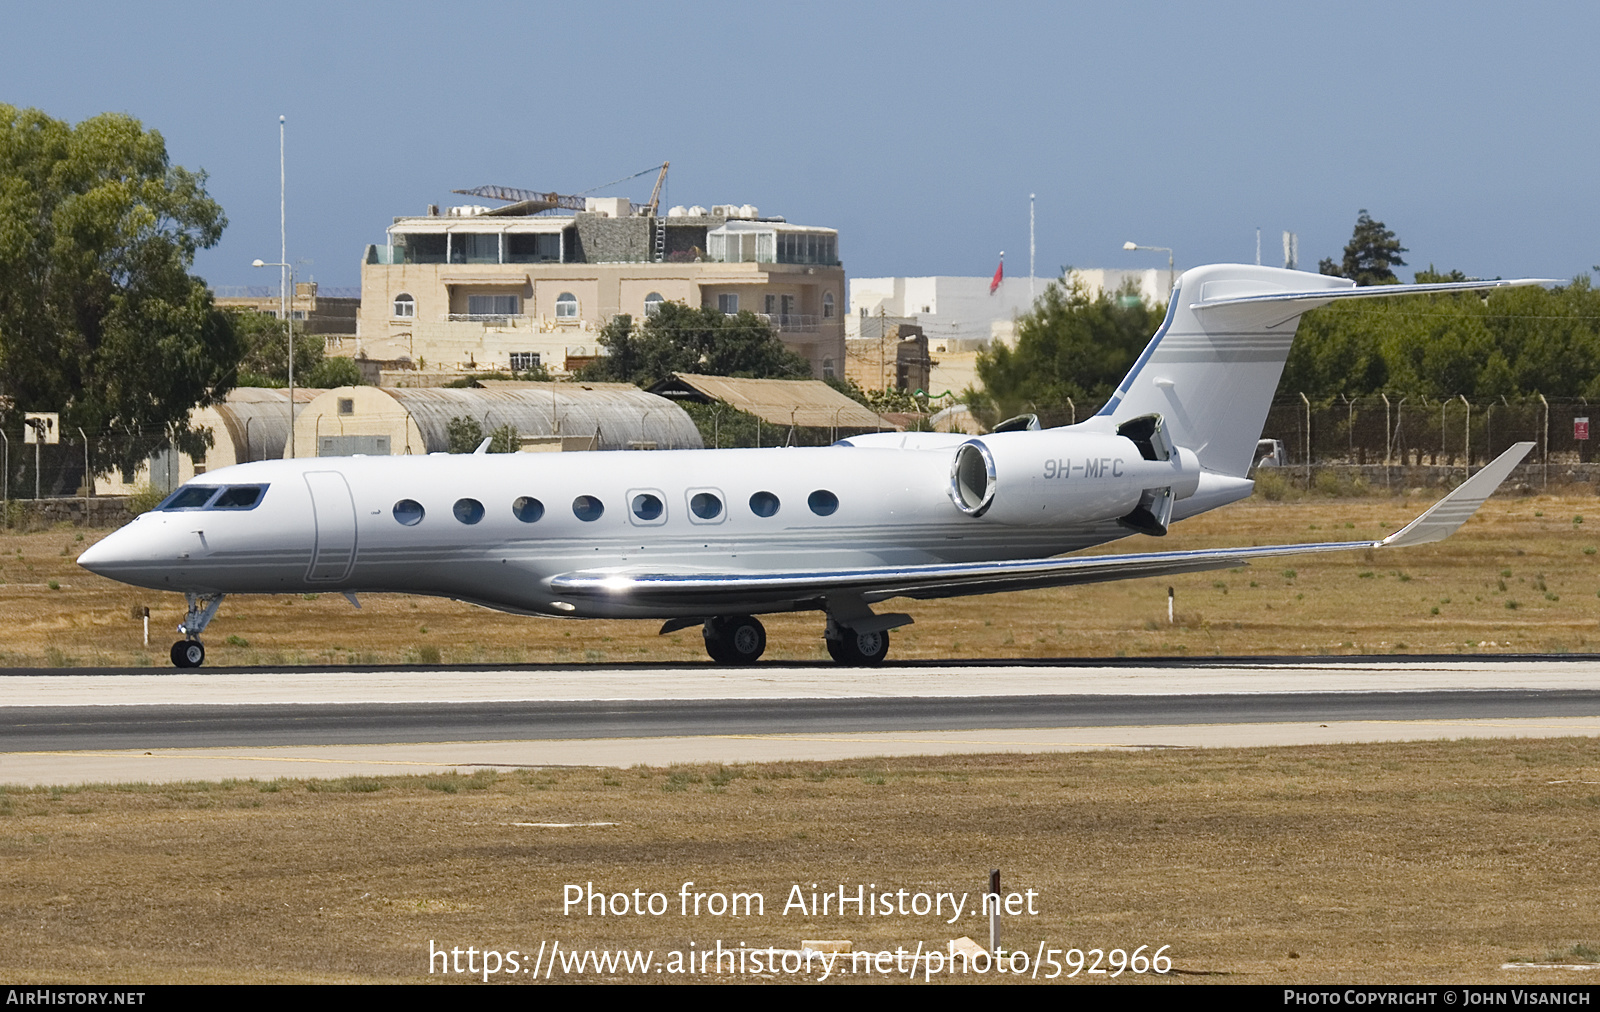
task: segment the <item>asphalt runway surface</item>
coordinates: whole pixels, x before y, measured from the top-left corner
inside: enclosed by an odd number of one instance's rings
[[[819,666],[535,666],[464,669],[396,668],[0,671],[0,783],[70,783],[102,780],[333,775],[524,765],[618,765],[961,752],[1275,744],[1501,735],[1600,734],[1600,658],[1564,656],[1244,658],[903,663],[866,670]]]

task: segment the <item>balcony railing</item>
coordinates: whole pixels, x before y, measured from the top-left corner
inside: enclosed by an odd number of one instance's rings
[[[448,322],[480,323],[486,325],[518,327],[516,326],[526,326],[530,319],[528,315],[510,314],[447,314],[444,319]]]
[[[757,316],[771,325],[780,332],[793,333],[816,333],[821,318],[815,315],[789,314],[776,314],[758,313]]]

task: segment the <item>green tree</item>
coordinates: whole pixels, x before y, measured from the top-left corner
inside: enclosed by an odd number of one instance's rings
[[[1065,415],[1069,397],[1081,418],[1107,400],[1165,316],[1165,305],[1146,305],[1141,299],[1122,297],[1136,294],[1132,288],[1114,294],[1103,291],[1092,297],[1080,281],[1053,281],[1035,302],[1030,312],[1016,318],[1016,347],[995,342],[977,357],[977,372],[985,390],[967,393],[968,406],[994,420],[1023,411],[1045,411]]]
[[[256,387],[286,387],[288,380],[287,335],[283,322],[275,316],[253,309],[226,309],[231,324],[240,336],[243,346],[243,353],[239,362],[236,385]],[[320,385],[306,381],[325,359],[324,343],[321,337],[308,337],[295,326],[295,368],[296,386],[314,387]]]
[[[471,454],[484,442],[485,434],[481,422],[469,416],[454,416],[446,424],[448,452],[455,454]],[[520,434],[514,425],[505,424],[488,433],[490,443],[487,453],[512,453],[520,450]]]
[[[297,384],[309,388],[333,389],[337,387],[361,385],[365,382],[360,368],[353,359],[335,356],[324,356],[318,364],[304,373],[300,373],[297,366]]]
[[[1548,289],[1534,286],[1455,294],[1337,302],[1309,312],[1302,319],[1278,391],[1280,397],[1296,398],[1301,391],[1315,399],[1378,394],[1449,399],[1459,394],[1477,400],[1534,396],[1600,398],[1600,295],[1582,275],[1568,285]],[[1417,282],[1467,280],[1460,271],[1438,272],[1431,268],[1417,273]]]
[[[216,244],[226,223],[221,207],[205,193],[206,174],[171,165],[162,136],[123,114],[103,114],[73,126],[34,111],[0,105],[0,392],[22,410],[62,411],[63,428],[101,434],[100,446],[113,452],[97,466],[130,468],[170,437],[186,452],[199,452],[208,441],[205,432],[188,427],[189,410],[216,401],[233,385],[242,343],[227,315],[217,310],[203,281],[189,273],[197,250]]]
[[[809,361],[785,347],[775,330],[764,320],[747,310],[731,316],[709,308],[691,308],[681,303],[667,302],[637,328],[629,315],[617,316],[602,329],[598,339],[608,352],[583,370],[583,379],[631,382],[644,386],[658,382],[675,372],[759,378],[811,378]]]
[[[1342,263],[1336,265],[1330,257],[1322,260],[1318,268],[1322,274],[1349,278],[1361,286],[1397,284],[1399,280],[1392,269],[1396,266],[1405,266],[1405,262],[1399,255],[1409,250],[1400,245],[1395,233],[1381,222],[1373,220],[1366,209],[1361,209],[1350,241],[1344,249]]]

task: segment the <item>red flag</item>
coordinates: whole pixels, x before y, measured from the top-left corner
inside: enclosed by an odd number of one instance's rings
[[[1003,280],[1003,253],[1002,256],[990,286],[990,294],[993,295],[1001,284]]]

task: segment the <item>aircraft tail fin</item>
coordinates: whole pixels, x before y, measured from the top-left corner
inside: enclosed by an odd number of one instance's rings
[[[1347,279],[1252,265],[1214,265],[1186,271],[1176,284],[1164,323],[1097,417],[1117,426],[1144,415],[1160,414],[1175,443],[1193,450],[1206,471],[1239,477],[1247,474],[1302,313],[1340,299],[1439,293],[1545,283],[1539,279],[1357,287]]]

